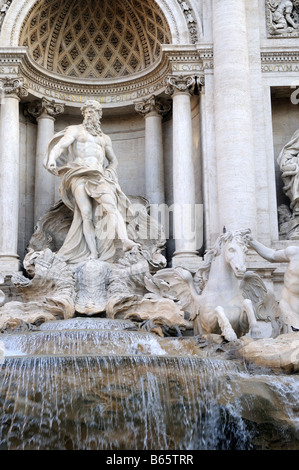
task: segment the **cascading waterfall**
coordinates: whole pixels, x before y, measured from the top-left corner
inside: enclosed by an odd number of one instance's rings
[[[256,403],[244,390],[244,384],[253,379],[241,363],[215,358],[202,357],[199,351],[190,348],[188,337],[182,340],[161,338],[149,333],[133,330],[134,323],[102,319],[76,319],[67,321],[44,323],[37,332],[1,335],[5,348],[5,359],[0,369],[0,449],[78,450],[82,449],[141,450],[251,449],[257,432],[250,420],[250,415],[256,407]],[[289,420],[298,430],[298,415],[296,416],[296,399],[299,389],[297,378],[281,376],[274,380],[272,375],[254,375],[255,382],[265,383],[276,401],[274,406],[282,406],[286,409],[284,424]]]

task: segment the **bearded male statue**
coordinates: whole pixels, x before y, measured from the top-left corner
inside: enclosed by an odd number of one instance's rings
[[[67,207],[73,211],[74,215],[70,229],[62,246],[58,253],[71,263],[78,263],[90,258],[108,261],[115,252],[115,239],[121,240],[123,251],[129,251],[138,244],[128,238],[126,223],[132,215],[130,211],[130,202],[119,186],[116,170],[117,166],[117,159],[114,153],[110,137],[102,132],[100,122],[102,115],[102,106],[96,101],[90,100],[85,103],[81,109],[84,119],[82,124],[69,126],[63,131],[55,135],[49,145],[44,165],[47,170],[60,177],[60,193],[62,200]]]

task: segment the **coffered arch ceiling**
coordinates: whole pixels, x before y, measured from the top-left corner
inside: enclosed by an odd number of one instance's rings
[[[159,60],[162,44],[170,44],[172,39],[169,26],[162,11],[153,0],[44,0],[35,3],[27,15],[20,32],[19,39],[19,45],[28,47],[28,53],[37,64],[47,70],[69,78],[96,79],[104,79],[125,77],[141,71],[153,66]]]

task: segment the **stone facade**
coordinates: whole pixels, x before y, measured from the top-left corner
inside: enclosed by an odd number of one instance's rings
[[[51,0],[2,0],[0,12],[1,148],[0,175],[0,271],[6,276],[22,269],[22,263],[36,223],[59,198],[56,178],[44,170],[42,163],[47,145],[54,133],[80,121],[80,108],[87,99],[99,101],[103,108],[103,129],[112,139],[119,162],[118,173],[121,186],[127,195],[144,197],[154,204],[178,207],[186,205],[201,208],[192,217],[197,220],[197,236],[190,241],[181,234],[173,241],[174,228],[178,225],[183,231],[186,222],[175,213],[173,224],[168,225],[167,260],[174,266],[185,266],[193,272],[198,268],[203,252],[211,247],[225,226],[227,230],[250,229],[255,238],[271,248],[285,248],[299,243],[294,233],[295,227],[290,211],[291,203],[284,190],[278,156],[298,128],[299,6],[298,1],[272,0],[133,0],[90,2]],[[279,297],[285,266],[267,263],[253,251],[248,251],[248,268],[256,270]]]

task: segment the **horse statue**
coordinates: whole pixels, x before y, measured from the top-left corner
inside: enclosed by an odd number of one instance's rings
[[[189,320],[194,320],[194,334],[216,333],[221,335],[228,341],[232,341],[249,332],[252,337],[257,338],[262,336],[258,324],[258,320],[271,321],[273,330],[278,307],[273,294],[268,292],[261,278],[255,273],[250,271],[246,272],[245,260],[248,247],[246,236],[250,233],[250,229],[231,232],[224,229],[224,233],[217,239],[213,248],[206,252],[203,262],[194,277],[190,272],[182,268],[174,268],[162,269],[150,278],[145,279],[146,288],[152,293],[178,301],[185,312],[189,314]]]

